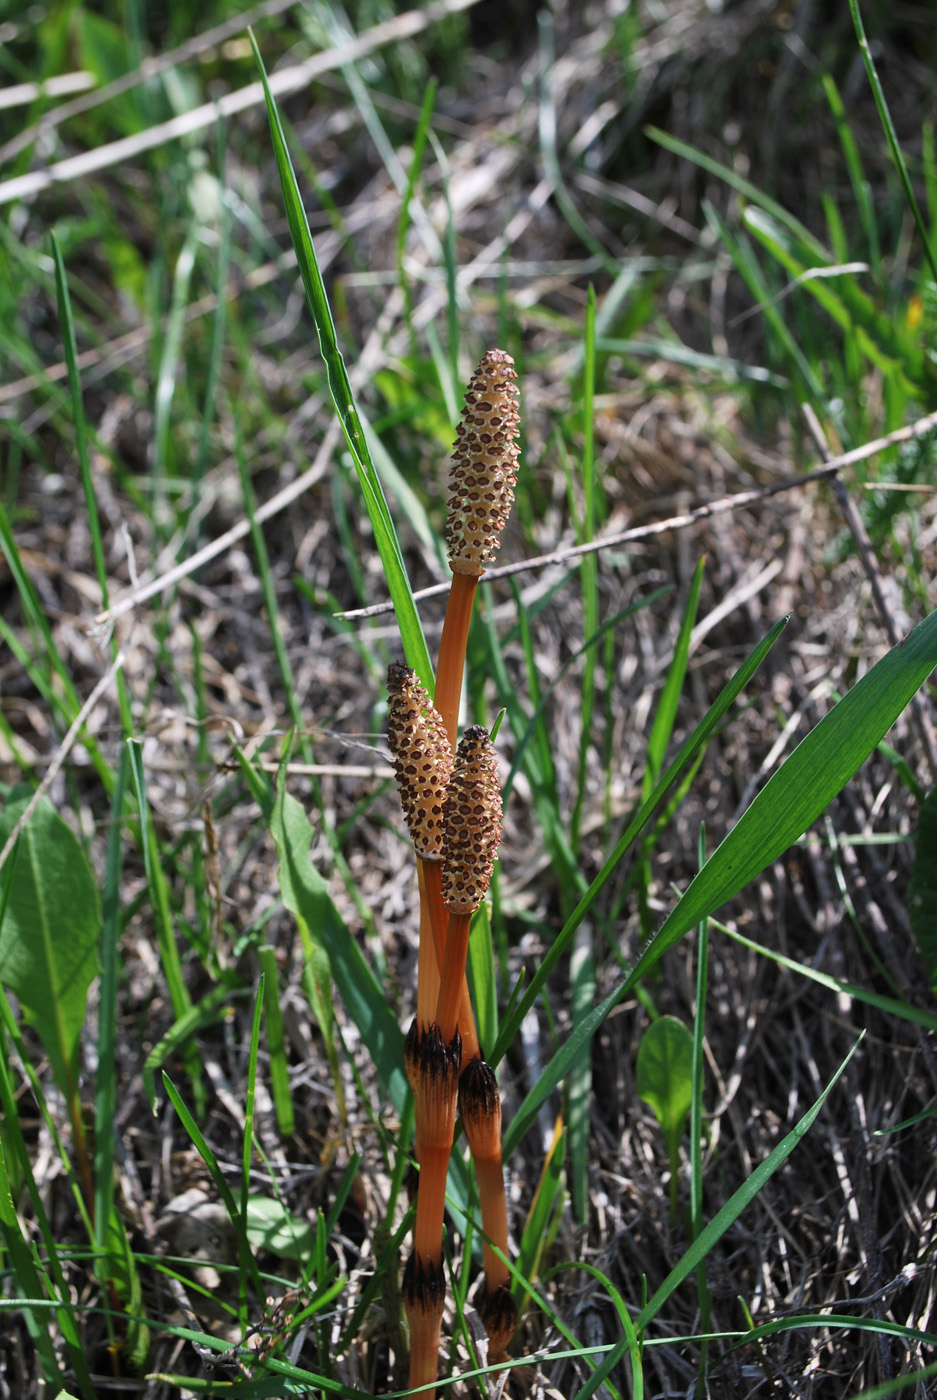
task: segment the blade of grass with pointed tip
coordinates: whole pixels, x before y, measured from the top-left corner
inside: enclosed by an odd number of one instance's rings
[[[837,994],[843,994],[863,1004],[871,1006],[887,1015],[924,1028],[937,1034],[937,1014],[914,1005],[855,984],[847,982],[790,958],[780,952],[748,938],[737,930],[714,919],[710,920],[714,927],[741,945],[760,955]]]
[[[433,671],[398,540],[379,479],[371,461],[366,438],[337,339],[332,315],[303,204],[275,103],[260,52],[252,32],[248,31],[263,85],[268,116],[290,230],[327,373],[329,389],[356,472],[371,523],[395,611],[407,660],[432,695],[433,691]]]
[[[577,544],[591,543],[595,535],[597,486],[595,468],[594,416],[595,374],[596,365],[595,322],[596,303],[594,287],[588,289],[584,342],[585,350],[582,375],[583,435],[581,478],[583,499],[582,518],[576,522]],[[579,718],[580,730],[576,792],[569,828],[569,845],[578,861],[580,854],[580,829],[589,769],[589,755],[592,747],[598,658],[598,648],[590,648],[584,654]],[[595,553],[584,555],[579,569],[582,598],[582,636],[592,637],[599,628],[598,557]]]

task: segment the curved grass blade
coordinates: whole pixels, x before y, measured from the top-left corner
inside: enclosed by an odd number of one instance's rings
[[[575,1400],[589,1400],[621,1361],[626,1353],[630,1356],[632,1371],[632,1400],[643,1400],[644,1392],[643,1365],[639,1340],[626,1305],[619,1291],[608,1277],[595,1266],[581,1261],[572,1261],[560,1266],[555,1272],[572,1269],[585,1271],[598,1280],[614,1304],[623,1333],[622,1340],[614,1346],[576,1395]]]
[[[333,319],[301,196],[274,99],[270,90],[263,61],[253,33],[248,30],[263,84],[270,128],[290,231],[312,316],[316,326],[330,392],[361,487],[395,611],[408,664],[415,669],[429,692],[433,694],[433,671],[397,537],[381,484],[371,459],[364,430],[337,338]]]
[[[790,958],[776,950],[764,946],[714,919],[713,926],[736,942],[761,956],[769,958],[779,966],[790,970],[837,994],[843,994],[864,1004],[874,1007],[885,1014],[922,1027],[933,1032],[937,1032],[937,1015],[915,1005],[839,979],[810,966]]]

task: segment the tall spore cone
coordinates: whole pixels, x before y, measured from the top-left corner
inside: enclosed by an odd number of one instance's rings
[[[461,739],[446,796],[443,830],[442,896],[450,914],[470,915],[477,909],[487,892],[502,832],[502,803],[496,753],[486,730],[480,726],[470,726]]]
[[[443,805],[453,766],[451,750],[445,727],[415,672],[396,661],[388,667],[387,684],[390,699],[388,723],[388,733],[402,806],[410,835],[418,855],[427,860],[439,860],[441,855]]]
[[[498,348],[486,352],[469,384],[452,457],[450,476],[446,538],[452,571],[478,578],[494,557],[513,502],[519,454],[516,438],[519,422],[517,377],[512,356]]]

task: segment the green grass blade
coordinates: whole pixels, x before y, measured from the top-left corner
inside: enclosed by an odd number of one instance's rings
[[[582,467],[583,511],[577,534],[577,544],[591,543],[595,535],[597,487],[595,469],[594,413],[596,347],[595,342],[595,292],[590,286],[587,301],[582,389],[583,407],[583,442]],[[598,649],[593,647],[584,653],[580,718],[580,743],[578,761],[576,796],[570,821],[569,845],[578,860],[580,845],[580,828],[585,797],[595,708]],[[595,553],[584,555],[580,568],[583,620],[582,635],[593,637],[599,628],[598,557]]]
[[[695,1241],[703,1231],[703,1164],[702,1159],[705,1015],[708,979],[709,945],[709,923],[704,919],[699,923],[697,937],[697,969],[693,1031],[692,1094],[690,1110],[690,1235]],[[701,1260],[696,1271],[699,1331],[705,1334],[709,1331],[712,1309],[712,1295],[707,1282],[705,1262]],[[697,1396],[703,1397],[706,1392],[706,1371],[709,1342],[701,1341]],[[706,861],[706,842],[705,827],[701,827],[698,844],[698,862],[701,867]]]
[[[95,1131],[93,1139],[95,1203],[95,1244],[98,1266],[104,1264],[107,1232],[114,1200],[114,1120],[117,1090],[116,1039],[119,976],[118,947],[120,931],[121,883],[123,860],[123,834],[122,813],[128,777],[129,755],[124,747],[119,762],[111,807],[111,824],[108,841],[102,904],[102,923],[100,943],[101,970],[98,1003],[97,1072],[95,1090]]]
[[[622,1339],[606,1356],[576,1395],[575,1400],[589,1400],[620,1363],[626,1353],[630,1356],[632,1371],[632,1400],[643,1400],[644,1390],[643,1367],[640,1343],[625,1302],[619,1291],[608,1277],[595,1266],[584,1262],[576,1261],[559,1267],[564,1270],[571,1269],[580,1270],[588,1273],[600,1282],[614,1305],[623,1333]]]
[[[483,903],[472,920],[470,934],[467,969],[476,1017],[479,1040],[483,1048],[494,1045],[498,1031],[497,983],[491,927],[487,904]]]
[[[45,1303],[46,1291],[37,1271],[29,1245],[22,1232],[12,1198],[2,1139],[0,1139],[0,1235],[4,1242],[19,1290],[23,1297],[22,1310],[28,1333],[38,1353],[46,1381],[58,1387],[64,1383],[57,1362],[46,1308],[31,1308],[29,1302]]]
[[[841,1076],[861,1041],[861,1037],[850,1050],[823,1091],[794,1127],[718,1212],[692,1243],[674,1268],[652,1296],[635,1321],[635,1329],[640,1332],[646,1328],[680,1284],[697,1266],[804,1138],[816,1119],[830,1092]]]
[[[220,1009],[227,1003],[248,995],[245,989],[233,990],[225,984],[214,988],[202,999],[188,1008],[150,1050],[144,1062],[142,1072],[143,1085],[150,1107],[155,1115],[157,1108],[155,1081],[155,1074],[170,1057],[185,1050],[194,1034],[203,1027],[218,1022]]]
[[[696,567],[691,583],[671,664],[655,710],[648,747],[643,796],[647,799],[660,773],[671,738],[688,665],[692,633],[696,620],[705,566],[705,558],[701,558]]]
[[[517,1267],[512,1284],[512,1289],[518,1308],[518,1315],[522,1314],[529,1291],[524,1285],[534,1281],[538,1275],[540,1261],[543,1255],[548,1227],[558,1200],[562,1199],[566,1142],[566,1132],[558,1125],[544,1164],[519,1244]]]
[[[127,747],[140,824],[145,873],[155,922],[163,972],[165,976],[176,1021],[182,1021],[192,1009],[191,997],[183,975],[181,959],[175,936],[170,901],[169,885],[164,871],[158,839],[150,816],[142,744],[137,739],[127,739]],[[204,1110],[205,1092],[200,1063],[194,1046],[190,1044],[183,1047],[186,1068],[191,1078],[198,1113]]]
[[[85,1357],[79,1330],[55,1237],[33,1169],[31,1157],[20,1126],[18,1103],[9,1069],[5,1039],[0,1039],[0,1207],[0,1236],[6,1241],[19,1291],[33,1299],[53,1298],[58,1323],[85,1400],[94,1400],[95,1393]],[[6,1210],[6,1197],[10,1195],[10,1171],[16,1169],[19,1193],[25,1183],[48,1263],[48,1279],[44,1270],[41,1279],[34,1266],[35,1257],[22,1233],[15,1209],[11,1219]],[[3,1019],[14,1039],[34,1095],[59,1152],[66,1176],[71,1176],[75,1201],[82,1205],[80,1191],[55,1129],[38,1077],[24,1057],[26,1052],[4,995],[0,1003]],[[27,1254],[21,1254],[10,1233],[14,1229]],[[44,1344],[40,1339],[36,1347],[45,1362]],[[28,1331],[37,1320],[27,1312]]]
[[[372,463],[365,434],[336,335],[334,323],[311,234],[277,110],[257,43],[251,32],[250,37],[264,89],[270,127],[290,230],[326,369],[329,389],[362,491],[394,607],[408,664],[415,669],[429,692],[433,694],[433,671],[399,543],[381,485]]]
[[[712,925],[741,945],[808,979],[814,983],[838,994],[844,994],[887,1015],[924,1028],[932,1032],[937,1032],[937,1014],[915,1005],[840,979],[801,962],[791,959],[778,951],[762,945],[714,919]]]
[[[937,280],[937,261],[910,179],[906,164],[866,36],[857,0],[849,0],[849,6],[859,44],[860,51],[892,158],[900,177],[906,201],[912,213],[933,276]]]
[[[869,257],[874,275],[879,276],[881,271],[881,251],[870,185],[865,176],[857,142],[849,123],[841,95],[831,74],[823,74],[822,81],[828,103],[834,119],[848,170],[854,196],[868,247]]]
[[[250,1185],[250,1174],[253,1151],[254,1110],[260,1030],[264,1000],[264,976],[261,972],[255,1000],[249,1047],[245,1101],[245,1120],[242,1147],[242,1165],[240,1203],[240,1220],[245,1223],[245,1229],[239,1233],[239,1292],[239,1311],[242,1328],[246,1329],[248,1322],[248,1274],[252,1257],[246,1226],[248,1221]]]
[[[592,1080],[591,1043],[587,1043],[571,1068],[567,1089],[567,1114],[569,1153],[572,1177],[572,1196],[574,1213],[578,1222],[583,1225],[588,1219],[590,1199],[588,1170]],[[577,929],[570,958],[571,1006],[572,1023],[575,1027],[588,1012],[594,1001],[596,982],[596,960],[594,948],[594,929],[587,920]]]
[[[648,136],[668,151],[691,162],[721,180],[755,205],[773,217],[810,252],[812,257],[823,265],[830,262],[829,251],[810,233],[809,229],[780,204],[765,194],[755,185],[732,169],[685,142],[653,126],[645,128]]]
[[[795,366],[814,401],[821,404],[826,398],[824,386],[813,366],[787,325],[775,301],[748,239],[738,237],[728,223],[709,202],[704,202],[703,208],[707,223],[728,250],[739,273],[745,282],[761,315],[776,338],[781,358],[787,366]]]
[[[403,1035],[389,1008],[384,992],[328,893],[328,884],[310,860],[313,830],[300,804],[286,793],[282,774],[270,823],[278,850],[281,892],[286,905],[308,930],[314,931],[317,944],[325,951],[333,978],[349,1014],[356,1025],[371,1056],[385,1091],[400,1112],[409,1093],[403,1065]]]
[[[172,522],[166,497],[166,480],[170,462],[170,437],[172,408],[179,379],[186,309],[197,247],[198,228],[191,227],[176,262],[172,288],[171,304],[157,377],[152,475],[154,491],[153,518],[158,532],[167,531]]]
[[[258,958],[264,981],[264,1011],[266,1023],[267,1047],[270,1060],[270,1084],[279,1133],[287,1139],[295,1130],[295,1118],[290,1091],[289,1076],[285,1047],[284,1023],[281,1009],[276,951],[273,947],[265,946],[258,950]]]
[[[293,725],[301,728],[305,717],[298,697],[293,669],[289,659],[270,562],[262,527],[256,517],[256,498],[248,466],[246,461],[240,424],[235,421],[235,457],[246,511],[250,526],[251,539],[257,564],[267,615],[268,628]]]

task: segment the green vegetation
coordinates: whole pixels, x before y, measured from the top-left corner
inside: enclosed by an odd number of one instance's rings
[[[466,649],[466,716],[491,730],[501,759],[505,834],[488,901],[472,921],[466,964],[481,1045],[501,1084],[511,1246],[503,1258],[518,1316],[507,1395],[924,1395],[934,1371],[930,1295],[937,1222],[932,1154],[937,746],[928,710],[937,646],[932,580],[937,562],[937,147],[926,114],[936,31],[878,3],[825,16],[684,4],[497,15],[487,4],[289,3],[99,7],[54,3],[3,21],[8,105],[0,109],[0,804],[0,1395],[373,1395],[406,1392],[409,1346],[400,1274],[416,1212],[407,1202],[415,1119],[402,1048],[415,1008],[419,902],[387,761],[385,668],[402,655],[431,691],[448,578],[442,546],[447,465],[466,378],[484,349],[503,346],[519,371],[523,439],[515,507],[497,564],[480,583]],[[448,1302],[439,1393],[487,1394],[497,1382],[475,1314],[484,1253],[478,1182],[457,1128],[442,1256]]]

